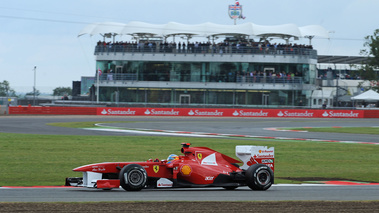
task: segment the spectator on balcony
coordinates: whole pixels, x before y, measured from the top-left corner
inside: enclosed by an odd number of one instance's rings
[[[183,51],[181,52],[186,52],[185,48],[186,50],[186,45],[184,41],[182,45],[182,49]]]
[[[107,80],[113,80],[113,73],[112,69],[110,69],[107,75]]]
[[[269,53],[270,45],[268,42],[266,45],[266,50],[265,48],[266,53]]]
[[[150,52],[153,52],[153,44],[154,43],[150,42],[149,41],[148,46],[150,50]]]
[[[287,73],[286,77],[287,75],[287,82],[290,82],[291,80],[291,74],[289,73]]]
[[[194,45],[195,51],[195,53],[198,53],[199,51],[199,43],[197,42],[196,41]]]
[[[275,54],[279,53],[277,51],[278,46],[277,43],[274,43],[274,54]]]
[[[256,82],[254,81],[253,80],[255,76],[253,71],[252,70],[249,74],[249,82]]]
[[[62,100],[69,100],[67,94],[63,94],[65,95],[62,97]]]

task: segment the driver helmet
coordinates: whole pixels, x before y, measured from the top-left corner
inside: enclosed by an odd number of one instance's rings
[[[178,160],[179,158],[179,156],[174,154],[170,154],[167,159],[168,162],[170,162],[174,160]]]

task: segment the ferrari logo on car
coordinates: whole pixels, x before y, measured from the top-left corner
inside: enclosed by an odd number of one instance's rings
[[[202,158],[202,154],[200,153],[198,153],[197,156],[200,161]]]
[[[154,165],[153,168],[154,172],[157,173],[158,173],[159,169],[159,165]]]

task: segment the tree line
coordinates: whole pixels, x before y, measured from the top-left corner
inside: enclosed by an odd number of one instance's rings
[[[10,87],[10,83],[6,80],[2,81],[4,82],[0,82],[0,97],[19,97],[19,95],[17,95],[16,91]],[[58,87],[54,89],[53,90],[53,96],[58,96],[71,95],[72,93],[72,88],[68,87]],[[29,95],[34,95],[34,93],[33,91],[25,94],[26,96]],[[40,91],[38,90],[36,90],[36,96],[38,96],[40,95]]]

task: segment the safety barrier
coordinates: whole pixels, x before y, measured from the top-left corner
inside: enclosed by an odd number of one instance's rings
[[[17,106],[11,106],[13,107],[9,107],[9,114],[14,114],[35,115],[96,115],[96,111],[97,112],[95,107],[49,107],[39,106],[35,107],[29,106],[21,106],[15,107]]]
[[[204,117],[272,117],[295,118],[379,118],[379,110],[345,110],[323,109],[241,109],[219,108],[139,108],[127,107],[123,108],[109,107],[58,107],[44,106],[40,107],[24,106],[13,106],[9,108],[9,114],[16,115],[14,114],[33,115],[90,115],[113,116],[181,116]]]

